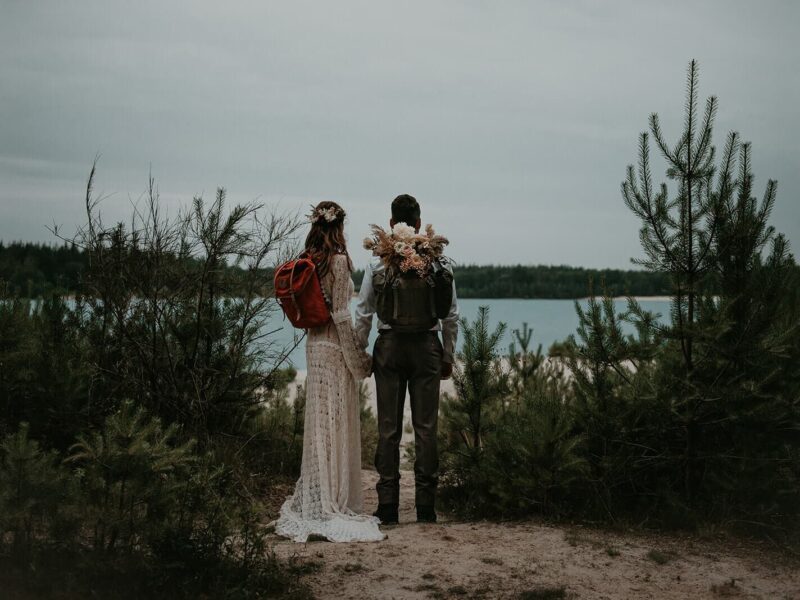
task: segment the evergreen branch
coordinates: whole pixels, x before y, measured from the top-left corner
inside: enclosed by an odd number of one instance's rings
[[[652,113],[649,118],[650,130],[662,154],[668,161],[674,165],[677,165],[679,155],[677,150],[674,152],[670,152],[668,145],[665,140],[662,133],[657,113]]]
[[[717,112],[717,100],[715,96],[711,96],[707,100],[704,118],[701,130],[702,134],[694,150],[695,157],[695,161],[691,168],[694,170],[701,170],[700,161],[708,162],[706,155],[711,143],[713,123]]]
[[[687,169],[690,173],[692,164],[690,153],[693,142],[697,119],[696,110],[698,90],[698,83],[699,69],[697,61],[692,58],[687,75],[687,94],[685,118],[685,123],[687,155],[687,159],[686,163]]]

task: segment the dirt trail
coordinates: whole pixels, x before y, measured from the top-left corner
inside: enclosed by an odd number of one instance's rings
[[[296,556],[311,573],[306,577],[318,599],[529,598],[651,598],[655,599],[734,598],[800,599],[800,566],[757,544],[733,545],[728,541],[702,540],[690,537],[633,534],[629,536],[577,527],[551,527],[532,522],[495,523],[483,522],[468,523],[443,520],[438,524],[416,524],[413,504],[413,473],[402,473],[400,526],[382,528],[389,535],[383,542],[342,544],[323,542],[296,544],[275,537],[275,553],[284,558]],[[376,473],[364,470],[363,481],[367,508],[374,508]]]

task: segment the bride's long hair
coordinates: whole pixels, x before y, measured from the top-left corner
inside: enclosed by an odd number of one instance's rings
[[[314,207],[310,216],[311,228],[305,240],[305,251],[308,255],[315,262],[320,278],[324,277],[329,272],[332,257],[337,254],[342,254],[347,257],[349,270],[353,270],[352,261],[347,250],[344,232],[344,221],[346,214],[340,205],[331,201],[322,201]]]

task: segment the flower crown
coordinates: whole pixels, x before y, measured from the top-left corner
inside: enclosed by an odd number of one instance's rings
[[[319,208],[321,207],[312,208],[312,211],[308,217],[311,223],[315,223],[322,222],[331,223],[339,219],[344,219],[345,214],[343,209],[332,206],[325,208]]]

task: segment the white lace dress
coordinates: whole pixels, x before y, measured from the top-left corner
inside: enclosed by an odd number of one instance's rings
[[[313,533],[335,542],[378,541],[383,539],[377,518],[361,514],[363,507],[361,479],[360,428],[357,382],[370,374],[371,357],[359,347],[354,336],[349,305],[353,292],[353,285],[346,255],[333,256],[330,271],[321,281],[332,302],[332,322],[325,326],[309,330],[306,344],[307,372],[303,451],[301,473],[292,496],[283,504],[276,525],[276,533],[302,543]]]

